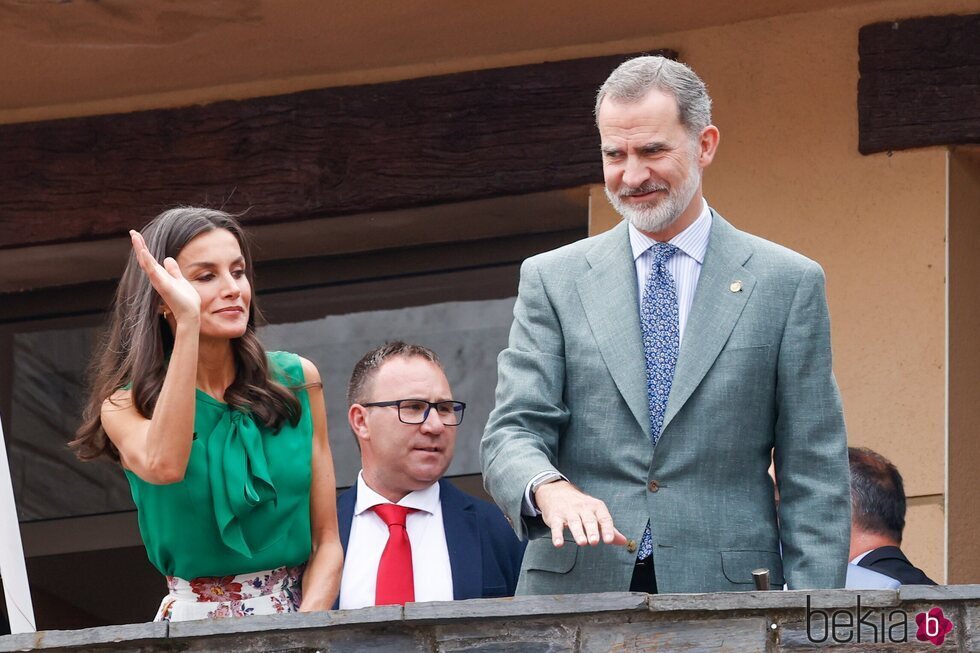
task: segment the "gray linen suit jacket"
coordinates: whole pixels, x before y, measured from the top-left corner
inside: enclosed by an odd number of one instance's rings
[[[529,537],[517,594],[553,594],[628,590],[636,554],[621,546],[577,547],[566,532],[566,546],[555,548],[540,517],[523,517],[520,508],[527,483],[541,471],[559,471],[586,493],[605,501],[619,530],[638,543],[648,519],[651,523],[658,588],[662,592],[702,592],[753,589],[752,569],[769,567],[774,588],[788,582],[790,589],[843,587],[849,546],[850,508],[846,437],[839,392],[832,374],[829,320],[821,266],[797,253],[740,231],[713,212],[709,243],[684,335],[659,441],[652,447],[636,275],[625,222],[606,233],[525,260],[508,346],[499,356],[496,401],[481,446],[485,485],[521,538]],[[778,519],[773,487],[767,471],[773,447],[781,497]]]

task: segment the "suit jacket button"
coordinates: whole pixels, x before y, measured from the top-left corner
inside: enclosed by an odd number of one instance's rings
[[[656,480],[651,480],[648,484],[648,488],[650,492],[657,492],[659,489],[659,485]]]
[[[629,538],[626,545],[626,550],[630,553],[635,553],[637,549],[637,544],[635,540]]]

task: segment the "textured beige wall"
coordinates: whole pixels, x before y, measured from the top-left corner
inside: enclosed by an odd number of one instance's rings
[[[937,581],[944,581],[945,403],[945,289],[946,151],[943,147],[862,157],[857,150],[858,29],[877,20],[923,14],[923,3],[882,3],[869,8],[788,16],[658,38],[657,46],[674,48],[706,81],[714,100],[714,121],[722,133],[719,154],[705,175],[704,190],[708,201],[736,226],[787,246],[821,262],[827,274],[836,373],[844,401],[850,444],[870,447],[891,459],[903,474],[911,501],[905,542],[911,559]],[[593,229],[598,231],[616,221],[598,187],[593,190]],[[929,13],[943,13],[936,2]],[[946,3],[950,11],[961,5]]]
[[[943,537],[946,523],[943,494],[930,496],[909,498],[906,517],[906,527],[901,548],[910,560],[924,571],[932,579],[940,583],[946,581],[952,583],[965,582],[946,575],[944,570],[945,552],[945,538]]]

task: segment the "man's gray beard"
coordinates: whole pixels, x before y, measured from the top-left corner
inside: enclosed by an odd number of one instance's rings
[[[683,186],[668,191],[667,196],[655,204],[636,205],[627,203],[624,197],[613,193],[606,188],[605,192],[610,202],[618,213],[635,227],[641,231],[648,233],[658,233],[671,226],[691,203],[700,185],[701,175],[695,159],[692,163],[687,180]],[[651,184],[651,188],[660,188],[660,184]]]

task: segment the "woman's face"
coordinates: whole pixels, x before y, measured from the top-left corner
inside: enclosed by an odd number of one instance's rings
[[[245,333],[250,311],[251,289],[245,268],[245,261],[239,243],[232,233],[224,229],[215,229],[196,236],[181,250],[176,259],[183,275],[197,291],[201,299],[201,315],[200,336],[231,339],[241,337]]]

